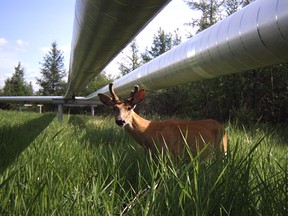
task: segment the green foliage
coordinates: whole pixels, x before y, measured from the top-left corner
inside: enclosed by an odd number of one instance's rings
[[[201,32],[202,31],[216,23],[222,18],[220,18],[221,10],[220,12],[221,7],[225,1],[219,0],[202,0],[198,1],[192,0],[185,1],[192,10],[200,11],[201,13],[201,17],[196,19],[192,19],[192,23],[188,23],[194,28],[196,27],[198,28],[197,33]]]
[[[2,90],[0,90],[0,95],[3,96],[29,96],[33,95],[33,88],[31,83],[27,83],[24,78],[24,68],[22,67],[20,62],[19,62],[17,67],[15,67],[15,71],[11,78],[9,78],[5,80],[5,84]],[[20,107],[16,104],[8,103],[0,103],[0,107],[4,109],[17,109]]]
[[[140,57],[139,50],[136,40],[133,40],[131,44],[130,45],[130,55],[126,55],[125,58],[122,59],[122,62],[119,63],[119,69],[122,76],[123,76],[134,70],[140,66],[141,66],[142,62]]]
[[[164,116],[173,116],[177,115],[179,116],[184,114],[183,111],[187,108],[187,104],[185,104],[190,93],[186,91],[183,87],[184,86],[175,86],[173,87],[156,91],[150,92],[147,93],[146,97],[139,107],[143,113],[151,115],[155,115],[153,114]]]
[[[141,54],[143,61],[143,63],[146,63],[169,50],[173,47],[181,43],[181,38],[176,30],[174,33],[176,33],[174,35],[171,33],[166,33],[160,28],[159,27],[158,34],[153,36],[153,42],[151,48],[149,49],[146,48],[146,52],[142,54]]]
[[[50,96],[64,95],[66,87],[66,82],[62,79],[65,77],[66,73],[64,66],[64,57],[62,52],[58,49],[56,41],[51,44],[51,49],[48,54],[45,55],[43,59],[44,62],[39,64],[43,65],[42,66],[40,73],[42,74],[42,78],[37,78],[37,83],[40,85],[39,94],[44,95],[52,95]]]
[[[89,83],[79,94],[81,96],[86,96],[110,83],[113,79],[109,76],[107,76],[104,72],[98,75],[91,81]]]
[[[1,128],[0,133],[1,131],[0,142],[1,143],[0,150],[0,175],[7,167],[7,166],[17,158],[44,129],[48,126],[55,116],[55,114],[39,115],[35,113],[23,113],[19,114],[19,112],[5,112],[1,111]],[[11,136],[15,130],[18,135]],[[21,116],[21,118],[15,118],[15,116]],[[10,119],[12,120],[10,123]],[[5,119],[4,115],[5,113]],[[18,138],[21,137],[21,139]]]
[[[24,79],[24,68],[22,67],[20,62],[19,62],[17,67],[15,67],[15,72],[12,76],[12,77],[5,80],[5,84],[3,90],[3,95],[8,96],[21,96],[32,95],[33,93],[33,89],[31,83],[29,85]]]
[[[226,16],[228,16],[234,13],[245,6],[249,4],[255,0],[224,0],[226,1],[220,0],[185,0],[185,1],[190,8],[194,11],[198,11],[202,14],[200,18],[193,18],[191,23],[187,23],[187,25],[189,25],[194,28],[198,28],[197,33],[198,33],[206,29],[216,23],[222,19]]]
[[[281,128],[277,130],[258,125],[252,126],[248,129],[232,124],[226,124],[229,135],[230,150],[226,158],[206,160],[203,165],[199,157],[174,161],[167,155],[159,153],[153,156],[145,152],[127,135],[119,128],[115,126],[113,120],[101,117],[91,118],[80,116],[65,116],[62,124],[58,123],[52,114],[37,114],[0,111],[1,165],[5,164],[0,173],[0,215],[7,215],[185,215],[287,215],[287,196],[288,192],[287,181],[288,176],[287,151],[287,128]]]
[[[183,85],[177,86],[151,93],[144,100],[142,105],[140,105],[145,113],[174,116],[172,115],[188,116],[192,119],[214,118],[223,121],[238,119],[237,120],[244,124],[248,124],[259,121],[274,123],[284,123],[288,121],[288,115],[287,111],[288,101],[288,76],[288,64],[279,64],[281,65],[272,66],[256,70],[231,75],[208,80],[204,80]]]
[[[223,2],[223,6],[227,15],[228,16],[236,12],[240,9],[246,6],[255,0],[240,0],[242,1],[236,0],[226,0]]]

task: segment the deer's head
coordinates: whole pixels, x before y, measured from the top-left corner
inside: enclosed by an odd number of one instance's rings
[[[108,106],[112,106],[114,111],[115,119],[116,124],[120,126],[124,126],[128,124],[128,125],[132,123],[132,118],[136,105],[142,101],[145,95],[145,91],[146,90],[142,89],[139,90],[139,86],[135,85],[133,90],[131,91],[130,96],[129,98],[123,101],[121,101],[117,95],[115,93],[113,87],[113,83],[109,83],[109,90],[112,97],[109,96],[104,94],[99,93],[98,96],[102,103]]]

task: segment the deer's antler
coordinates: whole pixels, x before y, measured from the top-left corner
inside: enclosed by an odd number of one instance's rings
[[[132,99],[136,93],[137,91],[138,93],[139,87],[140,86],[136,85],[134,86],[134,90],[131,90],[130,94],[130,98],[128,99]]]
[[[115,94],[113,87],[113,83],[110,83],[109,86],[109,90],[112,97],[113,101],[119,101],[119,97]]]

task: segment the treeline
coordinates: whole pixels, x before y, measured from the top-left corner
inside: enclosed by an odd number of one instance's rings
[[[66,76],[67,72],[64,66],[64,56],[62,51],[58,47],[57,43],[53,42],[50,49],[48,53],[44,55],[43,60],[40,64],[40,77],[35,77],[36,83],[40,86],[36,91],[34,90],[31,81],[29,84],[25,79],[25,70],[20,61],[14,69],[15,70],[11,77],[6,79],[3,87],[0,91],[0,96],[60,96],[65,94],[67,86]],[[83,96],[85,96],[96,90],[102,86],[112,81],[112,79],[104,74],[98,76],[85,88],[79,93]],[[0,103],[0,109],[18,110],[20,106],[22,110],[26,109],[30,111],[36,111],[39,109],[35,106],[27,108],[21,106],[24,104],[7,103]],[[69,108],[65,107],[66,112],[69,112],[71,110],[75,113],[84,113],[87,109],[82,107],[74,108]],[[45,104],[43,108],[44,112],[57,110],[57,106],[50,104]]]
[[[15,70],[11,77],[5,80],[4,87],[0,91],[0,95],[11,96],[17,96],[46,95],[53,96],[58,95],[62,95],[65,93],[66,85],[65,79],[64,79],[67,74],[66,70],[64,66],[64,59],[63,52],[57,48],[57,42],[53,42],[49,51],[43,58],[43,62],[40,62],[41,68],[40,66],[40,71],[41,77],[35,77],[36,81],[40,88],[36,91],[34,91],[31,81],[30,83],[26,83],[24,76],[25,70],[23,66],[22,66],[20,61],[15,68]]]
[[[34,91],[31,81],[30,83],[26,83],[24,76],[25,70],[20,61],[15,68],[15,70],[11,77],[5,80],[4,87],[0,91],[0,96],[31,96],[35,95],[40,96],[49,96],[64,95],[67,84],[65,80],[66,72],[64,65],[64,59],[63,52],[57,48],[57,42],[53,42],[49,51],[43,58],[43,62],[40,62],[40,71],[41,77],[35,77],[36,81],[40,88],[36,91]],[[11,103],[0,103],[0,108],[5,109],[18,109],[20,105]],[[51,111],[54,109],[52,105],[46,105],[45,107],[46,111]]]
[[[213,79],[200,81],[177,86],[155,92],[150,92],[143,106],[143,111],[147,113],[153,113],[161,115],[190,117],[194,119],[213,118],[223,121],[232,120],[237,120],[246,123],[259,121],[275,123],[288,123],[288,64],[282,64],[260,69]]]

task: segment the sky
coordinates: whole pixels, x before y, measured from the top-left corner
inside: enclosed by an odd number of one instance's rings
[[[24,77],[26,82],[31,82],[35,91],[40,87],[36,83],[36,77],[41,78],[40,72],[41,64],[45,55],[50,50],[52,42],[56,41],[59,49],[63,52],[65,68],[69,70],[70,51],[74,18],[74,12],[75,0],[0,0],[0,88],[3,88],[6,79],[11,77],[15,71],[15,67],[19,61],[24,68]],[[166,32],[173,32],[178,28],[183,40],[192,31],[190,27],[184,24],[191,21],[192,15],[192,10],[187,6],[183,0],[172,0],[158,15],[136,38],[137,43],[139,47],[140,52],[144,52],[146,47],[150,47],[152,43],[153,37],[157,32],[160,27]],[[122,56],[116,57],[105,70],[108,74],[115,75],[119,74],[117,62],[120,62],[124,55],[122,52]]]

